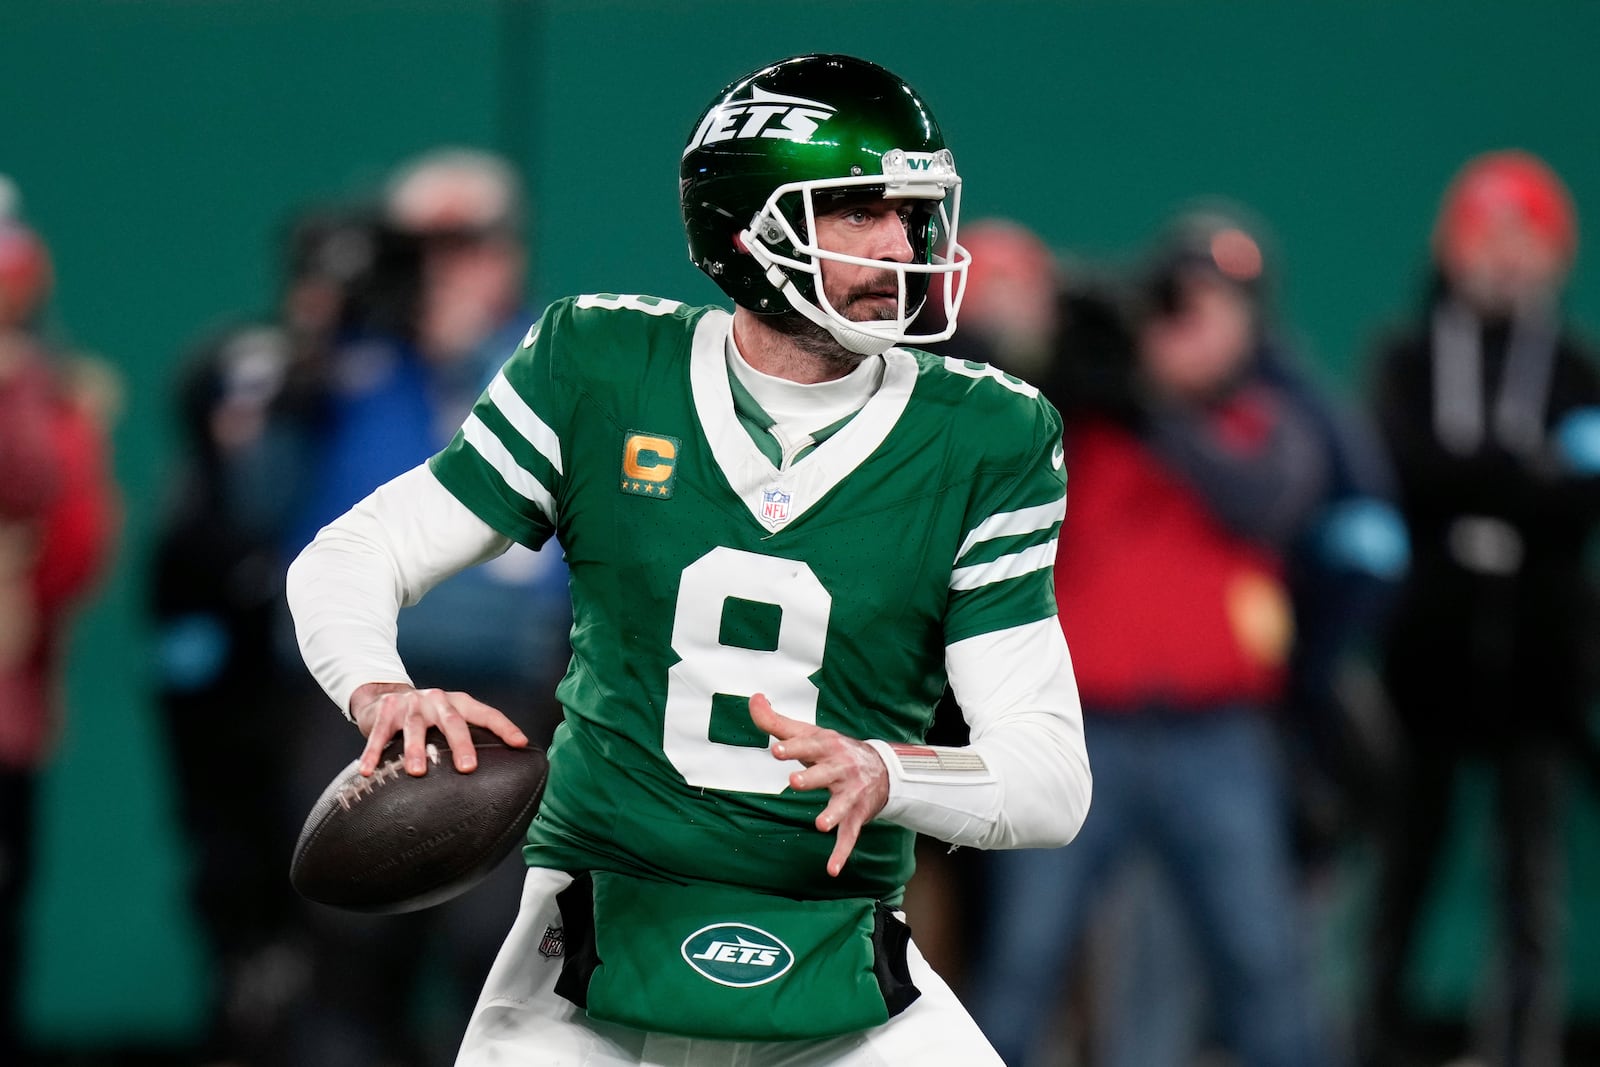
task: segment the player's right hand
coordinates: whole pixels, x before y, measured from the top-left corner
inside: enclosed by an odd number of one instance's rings
[[[527,746],[528,738],[503,712],[464,693],[430,689],[418,689],[403,683],[366,683],[357,689],[350,700],[351,717],[368,740],[360,758],[358,772],[366,777],[376,772],[384,748],[395,734],[403,734],[405,770],[415,777],[427,773],[426,736],[429,727],[438,727],[450,745],[454,767],[464,774],[476,769],[476,751],[468,727],[474,725],[489,729],[512,747]]]

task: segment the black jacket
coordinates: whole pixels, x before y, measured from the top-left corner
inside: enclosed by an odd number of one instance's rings
[[[1562,446],[1574,412],[1600,407],[1600,373],[1587,350],[1557,321],[1494,322],[1477,319],[1441,292],[1418,326],[1381,346],[1372,390],[1376,421],[1391,453],[1412,545],[1412,567],[1385,642],[1385,675],[1400,718],[1415,735],[1437,742],[1496,745],[1533,736],[1577,735],[1590,697],[1594,595],[1584,565],[1585,546],[1600,515],[1600,467]]]

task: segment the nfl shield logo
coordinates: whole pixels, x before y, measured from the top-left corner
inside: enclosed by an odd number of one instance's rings
[[[556,958],[562,956],[564,947],[564,928],[560,926],[548,926],[544,933],[538,949],[541,955],[547,958]]]
[[[780,526],[787,522],[790,516],[790,506],[792,495],[784,492],[779,488],[763,490],[762,498],[761,519],[767,524],[774,527]]]

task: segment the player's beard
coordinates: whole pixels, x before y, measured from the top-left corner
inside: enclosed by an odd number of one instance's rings
[[[867,357],[846,348],[825,328],[791,309],[769,318],[768,323],[789,338],[801,351],[832,369],[845,374],[853,370]],[[858,317],[850,314],[851,308],[865,298],[883,295],[885,287],[881,284],[860,284],[835,299],[835,294],[829,294],[830,302],[844,317],[861,322],[882,321],[894,318],[893,312],[874,303],[866,305],[867,314]],[[895,292],[898,300],[897,287],[891,285]]]
[[[768,318],[767,323],[785,336],[805,355],[815,359],[830,370],[846,374],[855,369],[865,357],[845,348],[823,327],[791,309]]]

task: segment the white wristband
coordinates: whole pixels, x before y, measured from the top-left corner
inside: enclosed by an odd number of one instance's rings
[[[890,779],[888,802],[877,817],[953,844],[977,844],[995,824],[1001,798],[1000,784],[979,753],[966,749],[888,743],[881,740],[868,740],[887,766]]]

